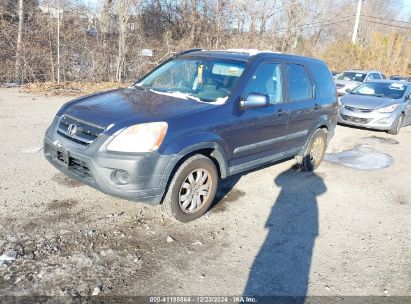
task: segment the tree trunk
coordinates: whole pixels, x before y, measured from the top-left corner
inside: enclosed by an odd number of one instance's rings
[[[23,27],[24,21],[24,0],[19,0],[18,14],[19,18],[18,29],[17,37],[16,50],[15,73],[15,81],[16,83],[20,83],[22,79],[21,78],[21,64],[22,44]]]
[[[116,73],[116,78],[118,82],[122,82],[122,77],[124,73],[125,60],[126,50],[126,41],[127,37],[128,25],[129,20],[131,11],[131,4],[132,4],[131,0],[125,0],[116,2],[116,11],[118,18],[119,37],[118,44],[117,68]]]

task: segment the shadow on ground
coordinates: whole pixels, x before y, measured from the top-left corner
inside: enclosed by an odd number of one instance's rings
[[[243,295],[258,296],[294,296],[289,303],[304,303],[307,290],[312,256],[315,240],[318,234],[318,218],[317,197],[326,192],[327,189],[321,177],[311,172],[299,172],[293,169],[289,169],[278,176],[275,180],[276,186],[280,187],[281,191],[264,226],[268,229],[268,234],[253,263]],[[283,304],[286,299],[278,298]]]

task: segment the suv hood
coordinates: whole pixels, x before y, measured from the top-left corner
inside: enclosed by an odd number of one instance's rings
[[[384,107],[388,106],[392,104],[398,104],[400,101],[396,99],[392,99],[379,97],[375,96],[365,95],[345,94],[341,99],[341,103],[348,106],[357,108],[366,109],[375,109]]]
[[[192,112],[216,106],[212,104],[204,103],[193,100],[173,97],[149,91],[145,91],[135,88],[127,88],[90,95],[72,101],[64,105],[59,111],[57,115],[61,116],[67,114],[79,119],[105,127],[113,124],[115,125],[127,121],[131,121],[134,123],[139,123],[159,121],[167,121],[172,118]]]

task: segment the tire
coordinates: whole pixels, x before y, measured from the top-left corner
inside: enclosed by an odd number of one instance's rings
[[[192,221],[200,217],[207,212],[215,197],[218,185],[219,178],[216,166],[212,160],[205,156],[198,154],[189,158],[182,163],[175,173],[170,183],[163,201],[163,209],[167,215],[181,222],[187,222]]]
[[[324,156],[327,145],[327,135],[323,129],[317,129],[312,136],[304,151],[303,155],[299,163],[302,170],[307,171],[313,171],[318,168]]]
[[[397,135],[399,132],[403,122],[404,118],[404,114],[402,112],[398,119],[396,123],[391,130],[388,130],[387,132],[392,135]]]

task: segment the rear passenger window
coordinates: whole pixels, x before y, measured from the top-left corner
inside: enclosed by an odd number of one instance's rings
[[[372,73],[374,74],[370,74],[372,75],[372,79],[381,79],[381,76],[379,74],[375,73]]]
[[[313,85],[304,66],[297,64],[287,64],[288,82],[289,95],[290,101],[299,101],[308,100],[313,98]]]
[[[271,104],[281,103],[283,101],[282,94],[281,64],[277,63],[264,63],[259,65],[254,74],[245,88],[243,94],[243,98],[247,98],[250,93],[256,93],[268,95],[270,100]]]

